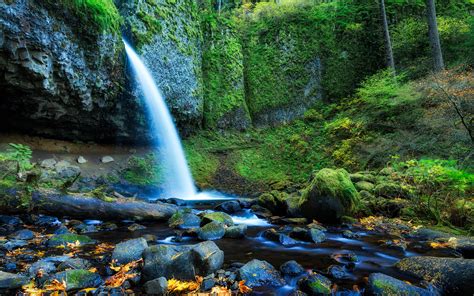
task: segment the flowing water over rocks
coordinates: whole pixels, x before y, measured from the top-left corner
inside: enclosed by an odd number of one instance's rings
[[[203,291],[216,286],[225,286],[233,290],[238,289],[238,281],[245,280],[245,285],[252,289],[252,295],[303,295],[301,291],[309,295],[325,294],[335,292],[340,295],[376,294],[381,295],[393,288],[415,295],[435,295],[432,288],[418,277],[437,273],[435,265],[432,271],[419,266],[434,263],[449,270],[451,264],[463,265],[461,280],[472,273],[473,260],[460,258],[454,259],[436,257],[461,257],[457,251],[449,248],[437,249],[428,247],[415,232],[400,237],[373,230],[368,230],[357,224],[326,225],[301,223],[294,224],[273,217],[273,223],[258,217],[248,208],[253,202],[244,199],[228,201],[190,201],[170,219],[169,223],[118,221],[114,223],[97,220],[58,220],[53,217],[24,215],[19,217],[1,216],[4,225],[0,230],[2,234],[0,268],[0,289],[13,293],[35,276],[37,285],[56,279],[68,279],[66,285],[70,294],[84,288],[94,288],[91,296],[101,291],[114,291],[114,296],[163,290],[164,278],[168,279],[193,280],[195,276],[202,276],[200,286]],[[131,264],[143,261],[143,269],[135,267],[137,274],[128,278],[115,291],[110,282],[117,270],[116,266]],[[457,289],[456,280],[448,275],[437,280],[441,289],[447,289],[451,295],[462,295],[467,289]],[[201,233],[214,225],[223,230],[206,232],[208,236],[202,237]],[[215,208],[234,212],[231,216],[222,212],[214,212]],[[316,243],[311,236],[312,231],[321,234]],[[421,287],[409,285],[403,281],[408,281]],[[39,273],[44,279],[38,282]],[[234,231],[238,235],[227,235]]]

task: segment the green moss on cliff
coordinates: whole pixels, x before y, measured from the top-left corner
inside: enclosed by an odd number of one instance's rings
[[[247,122],[251,122],[245,99],[243,68],[243,59],[242,48],[239,35],[235,25],[236,20],[234,16],[228,13],[222,15],[217,13],[211,8],[207,8],[201,12],[202,18],[202,26],[205,33],[205,45],[203,53],[203,71],[205,87],[205,103],[204,118],[206,126],[210,128],[220,127],[218,128],[245,126]],[[240,108],[242,110],[243,118],[236,118],[235,116],[227,123],[222,122],[222,117]],[[244,121],[246,122],[240,123],[234,121]]]
[[[48,0],[46,1],[52,4],[59,4],[71,11],[81,19],[84,26],[88,27],[90,23],[98,30],[102,32],[109,32],[118,33],[122,22],[122,19],[113,1],[114,0],[60,0],[58,1]]]
[[[136,13],[137,19],[130,22],[132,32],[137,48],[141,48],[142,46],[151,42],[154,36],[158,34],[173,42],[181,52],[192,57],[197,54],[194,48],[194,42],[187,41],[201,38],[201,33],[199,19],[199,10],[196,1],[190,0],[146,0],[142,2],[136,2]]]

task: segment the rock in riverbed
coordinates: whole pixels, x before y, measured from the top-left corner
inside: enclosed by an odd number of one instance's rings
[[[222,266],[224,259],[224,254],[213,241],[207,241],[194,245],[186,245],[182,246],[170,245],[158,245],[147,248],[143,253],[144,263],[143,271],[142,275],[145,281],[161,277],[170,278],[174,278],[184,280],[194,280],[195,275],[199,275],[204,276],[216,271]]]
[[[225,234],[225,229],[223,224],[216,221],[213,221],[213,222],[205,224],[205,225],[198,229],[197,234],[199,239],[202,240],[217,240],[222,238]]]
[[[65,282],[67,291],[87,288],[96,287],[100,286],[103,282],[99,274],[91,272],[86,270],[80,269],[73,269],[57,273],[52,276],[50,280],[56,279],[60,282]]]
[[[395,266],[401,271],[406,273],[411,276],[415,276],[431,283],[441,290],[444,295],[470,295],[474,290],[474,259],[448,258],[415,256],[402,259]]]
[[[139,260],[142,256],[143,251],[149,246],[144,238],[136,238],[138,239],[133,239],[122,242],[116,245],[112,255],[112,260],[116,260],[120,264],[124,264],[128,263],[132,261]]]
[[[374,273],[369,276],[368,283],[368,288],[373,295],[378,296],[390,295],[397,296],[397,295],[426,296],[435,295],[434,293],[428,290],[417,287],[406,283],[407,282],[402,281],[381,273]]]
[[[238,274],[241,280],[245,280],[245,284],[251,288],[256,287],[262,286],[279,287],[285,285],[285,282],[278,271],[269,263],[266,261],[262,261],[255,259],[242,266],[239,270]]]
[[[27,284],[29,280],[28,279],[27,277],[11,273],[0,271],[0,289],[15,289],[20,287],[23,285]]]

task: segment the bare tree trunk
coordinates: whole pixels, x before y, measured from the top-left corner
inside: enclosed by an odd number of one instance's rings
[[[444,70],[444,64],[439,35],[437,23],[436,14],[435,0],[426,0],[427,11],[427,15],[429,32],[429,39],[432,52],[433,68],[434,71],[437,72]]]
[[[395,66],[392,47],[390,34],[389,31],[387,18],[384,0],[380,0],[380,11],[382,19],[383,25],[384,36],[385,42],[386,52],[387,66],[391,68],[395,74]]]

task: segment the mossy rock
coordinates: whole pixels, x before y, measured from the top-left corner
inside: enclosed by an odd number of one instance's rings
[[[177,211],[168,221],[170,227],[174,228],[185,229],[194,228],[198,228],[200,225],[201,221],[200,217],[194,214],[188,209],[184,209],[184,210]]]
[[[362,190],[369,191],[367,192],[372,192],[372,191],[375,187],[376,186],[372,183],[367,181],[360,181],[354,184],[357,190],[361,191]]]
[[[313,273],[306,278],[302,279],[299,284],[302,291],[309,294],[310,295],[330,295],[332,292],[331,288],[332,282],[327,278],[319,274],[315,273]]]
[[[405,282],[381,273],[374,273],[369,276],[368,288],[373,295],[396,296],[411,295],[416,296],[433,295],[430,291],[408,284]]]
[[[286,200],[288,197],[287,193],[276,191],[278,190],[273,190],[273,191],[265,193],[259,196],[258,200],[257,201],[258,205],[259,205],[268,209],[275,215],[285,215],[287,211],[287,205]]]
[[[221,223],[227,226],[232,226],[234,225],[233,220],[231,216],[225,213],[221,212],[213,212],[211,213],[207,213],[202,217],[201,226],[203,226],[209,223],[214,221],[220,223]]]
[[[359,172],[351,174],[350,175],[351,181],[355,183],[362,181],[373,183],[376,182],[376,177],[372,174],[368,172]]]
[[[216,240],[220,239],[224,236],[226,231],[225,232],[224,224],[221,223],[216,221],[212,221],[212,222],[206,224],[197,231],[198,238],[201,240]]]
[[[304,216],[309,219],[315,219],[320,222],[332,223],[339,222],[342,216],[349,216],[354,215],[361,206],[360,197],[346,170],[342,169],[331,169],[325,168],[316,173],[310,184],[306,189],[302,196],[301,211]]]
[[[376,185],[374,189],[374,193],[379,196],[381,196],[387,198],[408,198],[410,195],[408,191],[399,184],[398,184],[394,182],[387,181],[389,182],[383,182]]]
[[[89,237],[84,235],[80,235],[71,233],[64,233],[66,234],[62,234],[56,235],[50,238],[47,243],[48,247],[68,246],[66,245],[69,244],[76,244],[78,241],[80,245],[89,244],[95,243],[96,242]]]
[[[73,269],[57,273],[52,276],[51,280],[55,279],[61,282],[65,281],[67,291],[96,287],[100,286],[103,282],[99,274],[91,272],[87,270],[81,269]]]

